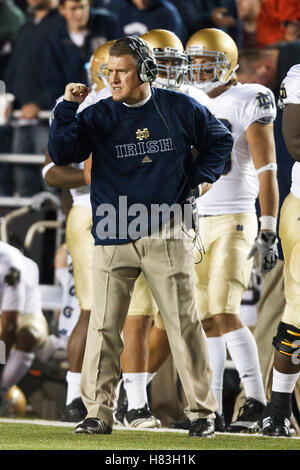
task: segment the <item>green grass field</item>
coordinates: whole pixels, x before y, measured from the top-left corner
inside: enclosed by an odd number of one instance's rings
[[[233,435],[228,433],[216,434],[216,437],[211,439],[191,438],[185,432],[140,431],[116,429],[110,436],[78,435],[74,434],[74,427],[54,425],[26,424],[26,421],[8,422],[0,420],[0,450],[174,450],[269,450],[300,450],[300,437],[286,439],[282,438],[265,438],[259,435]]]

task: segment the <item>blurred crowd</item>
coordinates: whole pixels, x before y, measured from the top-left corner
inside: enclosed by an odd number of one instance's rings
[[[300,61],[300,9],[298,0],[89,0],[22,0],[0,0],[0,77],[11,100],[12,110],[17,111],[10,120],[6,120],[2,109],[0,119],[0,153],[16,154],[43,155],[47,144],[49,124],[46,111],[51,112],[57,99],[63,94],[65,85],[71,81],[89,84],[87,65],[92,54],[99,46],[110,40],[128,35],[141,35],[154,28],[166,29],[175,33],[184,45],[194,32],[206,27],[215,27],[223,30],[233,38],[239,49],[240,78],[268,86],[277,96],[279,84],[289,68]],[[0,163],[0,196],[16,195],[29,197],[45,189],[40,166]]]

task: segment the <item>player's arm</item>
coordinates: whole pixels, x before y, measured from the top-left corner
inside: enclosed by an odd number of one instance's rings
[[[263,125],[258,122],[253,122],[248,128],[245,133],[248,142],[254,165],[258,173],[259,183],[259,200],[261,216],[270,216],[276,218],[278,214],[279,198],[278,186],[276,174],[276,154],[273,130],[273,123]]]
[[[50,158],[48,150],[46,148],[45,158],[45,162],[44,167],[42,171],[43,176],[48,186],[69,189],[77,188],[86,184],[83,170],[70,165],[64,166],[59,166],[54,164]]]
[[[67,261],[67,247],[66,243],[64,243],[56,250],[54,258],[54,269],[56,270],[65,268],[68,266]]]
[[[85,183],[90,185],[91,183],[91,176],[92,158],[92,153],[89,158],[84,162],[84,177]]]
[[[245,132],[254,164],[259,177],[259,201],[261,214],[260,221],[260,231],[250,251],[248,258],[249,260],[258,250],[258,267],[261,273],[265,274],[275,267],[278,257],[277,242],[277,219],[279,200],[279,194],[276,173],[277,168],[276,161],[275,143],[273,133],[273,124],[271,123],[264,125],[258,122],[253,122]]]
[[[289,152],[296,161],[300,162],[300,104],[286,104],[283,111],[282,128],[282,132],[285,143],[287,148]]]

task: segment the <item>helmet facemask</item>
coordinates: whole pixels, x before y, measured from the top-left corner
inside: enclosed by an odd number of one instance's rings
[[[88,63],[86,67],[88,78],[89,88],[90,86],[91,91],[96,91],[103,88],[107,87],[109,84],[108,77],[109,79],[107,64],[103,64],[99,65],[98,69],[95,73],[95,70],[94,70],[92,74],[92,70],[91,63]],[[96,76],[99,80],[95,81],[95,75],[93,77],[93,73],[96,74]],[[101,79],[102,83],[99,83]]]
[[[188,72],[188,82],[191,84],[207,93],[220,86],[228,83],[235,75],[238,65],[230,72],[231,65],[224,53],[219,51],[209,51],[207,50],[203,51],[198,47],[190,46],[187,51],[189,59]],[[202,63],[196,63],[194,62],[196,58],[205,59]],[[205,75],[209,75],[210,77],[206,79]]]
[[[97,75],[103,82],[105,87],[109,86],[109,75],[108,64],[106,63],[100,65],[99,70]]]
[[[184,52],[171,48],[167,47],[163,50],[159,49],[154,49],[154,53],[158,69],[158,75],[154,83],[155,86],[159,86],[165,88],[172,89],[176,89],[180,87],[183,83],[185,79],[187,71],[188,60],[187,56]]]

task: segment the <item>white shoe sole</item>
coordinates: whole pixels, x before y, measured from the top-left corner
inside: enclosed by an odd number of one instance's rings
[[[125,426],[133,428],[145,429],[154,428],[160,428],[161,426],[161,421],[154,417],[151,418],[142,418],[134,420],[130,423],[124,417],[124,422]]]

